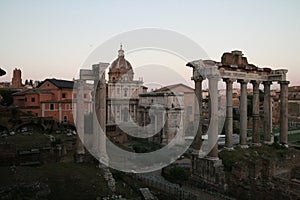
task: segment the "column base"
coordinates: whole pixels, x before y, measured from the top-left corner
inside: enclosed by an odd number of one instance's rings
[[[100,156],[99,163],[101,163],[103,165],[109,165],[109,158],[105,156],[101,157]]]
[[[241,145],[239,146],[243,149],[246,149],[250,147],[247,145]]]
[[[264,141],[263,143],[267,145],[271,145],[275,142],[271,141]]]
[[[200,149],[201,150],[197,150],[193,149],[192,153],[194,156],[195,154],[197,158],[204,158],[206,155],[207,154]]]
[[[269,140],[264,140],[264,144],[266,144],[270,145],[274,143],[274,135],[272,134],[271,133],[270,138]]]
[[[252,146],[259,147],[263,145],[260,143],[252,143]]]
[[[232,147],[224,147],[223,149],[227,151],[233,151],[235,149]]]
[[[219,157],[217,157],[205,156],[204,158],[210,161],[216,161],[220,160]]]

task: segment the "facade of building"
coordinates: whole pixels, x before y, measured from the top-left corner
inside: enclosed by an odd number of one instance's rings
[[[15,106],[19,107],[22,111],[37,117],[52,117],[56,121],[60,123],[74,123],[73,114],[72,100],[73,96],[73,88],[74,82],[72,81],[53,79],[47,79],[39,84],[37,88],[29,89],[19,92],[13,94],[14,104]],[[87,101],[90,99],[90,92],[86,90],[84,96]],[[88,111],[88,108],[84,109]]]
[[[183,93],[184,116],[183,121],[183,128],[186,132],[189,128],[194,126],[190,124],[190,123],[194,121],[195,111],[195,103],[199,103],[197,102],[195,102],[195,94],[194,89],[188,86],[181,83],[177,84],[176,84],[163,87],[157,90],[154,91],[157,92],[168,92]]]
[[[108,76],[107,91],[107,124],[110,125],[125,123],[131,121],[137,121],[137,110],[138,106],[139,94],[144,92],[148,89],[143,86],[143,80],[134,80],[134,73],[131,65],[125,58],[124,51],[121,46],[120,50],[118,52],[118,58],[112,62],[109,68]]]
[[[183,128],[184,120],[184,93],[180,92],[165,91],[161,92],[155,91],[157,92],[152,92],[140,94],[139,108],[139,124],[144,128],[146,132],[151,134],[155,133],[155,135],[149,138],[150,141],[155,143],[162,144],[167,144],[178,134],[180,135],[179,139],[184,139],[184,132]]]
[[[293,87],[289,87],[288,105],[289,107],[289,124],[290,126],[299,127],[300,125],[300,86],[291,86]]]

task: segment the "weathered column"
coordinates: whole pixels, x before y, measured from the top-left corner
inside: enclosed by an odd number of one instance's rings
[[[99,112],[100,108],[99,97],[100,92],[99,87],[100,89],[100,83],[98,73],[100,72],[95,72],[95,65],[94,64],[93,69],[94,67],[93,72],[95,76],[94,79],[94,85],[92,99],[92,105],[93,111],[92,109],[93,116],[92,121],[93,119],[92,128],[93,132],[92,139],[92,149],[93,155],[97,157],[98,161],[100,158],[98,157],[100,153],[99,151],[100,139],[100,135],[101,127],[99,123],[100,122],[98,117],[97,112]]]
[[[79,80],[77,81],[78,85],[77,83],[78,90],[77,88],[78,94],[77,94],[76,113],[76,125],[77,131],[76,150],[76,162],[83,162],[83,156],[85,153],[84,144],[83,146],[84,138],[84,93],[84,82],[83,80]]]
[[[197,129],[195,139],[192,146],[194,151],[194,153],[198,154],[201,148],[202,144],[202,116],[201,118],[202,112],[202,83],[203,79],[202,76],[195,76],[191,79],[193,79],[195,83],[195,94],[196,98],[194,102],[194,122],[196,122],[194,125],[195,129]]]
[[[232,94],[233,80],[228,78],[224,79],[224,80],[226,83],[226,112],[225,131],[225,135],[226,133],[225,140],[225,148],[228,149],[233,149],[232,143],[233,125],[233,111],[232,98]]]
[[[252,114],[253,119],[252,136],[252,142],[254,145],[258,145],[260,142],[259,125],[259,82],[257,81],[251,81],[251,82],[253,86],[253,92],[252,107],[253,105]]]
[[[269,144],[271,143],[271,135],[272,129],[271,131],[272,123],[271,106],[271,102],[270,85],[273,84],[269,81],[265,81],[263,82],[264,86],[264,105],[263,103],[264,109],[264,143]]]
[[[279,81],[280,87],[280,126],[280,143],[284,145],[287,145],[288,143],[288,87],[289,81]]]
[[[209,84],[209,88],[211,107],[211,113],[209,130],[211,130],[208,134],[208,145],[211,149],[212,148],[208,154],[207,158],[214,160],[218,160],[218,142],[217,144],[218,139],[219,129],[218,130],[219,124],[218,104],[218,84],[219,76],[217,75],[210,75],[209,77],[208,75]]]
[[[240,105],[240,144],[242,148],[246,148],[248,147],[247,142],[247,85],[248,81],[242,80],[237,81],[241,84],[241,88]]]
[[[98,71],[100,78],[96,92],[95,101],[97,106],[96,107],[96,113],[101,129],[101,133],[97,133],[99,134],[99,142],[100,162],[103,163],[107,163],[108,165],[108,158],[106,150],[106,91],[105,70],[107,68],[108,64],[102,63],[99,64],[99,69]]]

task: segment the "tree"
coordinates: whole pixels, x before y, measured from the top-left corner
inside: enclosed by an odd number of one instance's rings
[[[1,89],[0,94],[2,97],[3,98],[0,103],[3,106],[10,106],[13,102],[13,98],[12,94],[16,92],[17,91],[6,90],[2,90]]]

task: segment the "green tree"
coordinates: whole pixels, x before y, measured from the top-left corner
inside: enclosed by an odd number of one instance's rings
[[[2,97],[3,98],[0,103],[3,106],[11,106],[9,105],[13,104],[13,98],[12,94],[16,92],[17,91],[7,90],[2,90],[1,89],[0,94]]]

